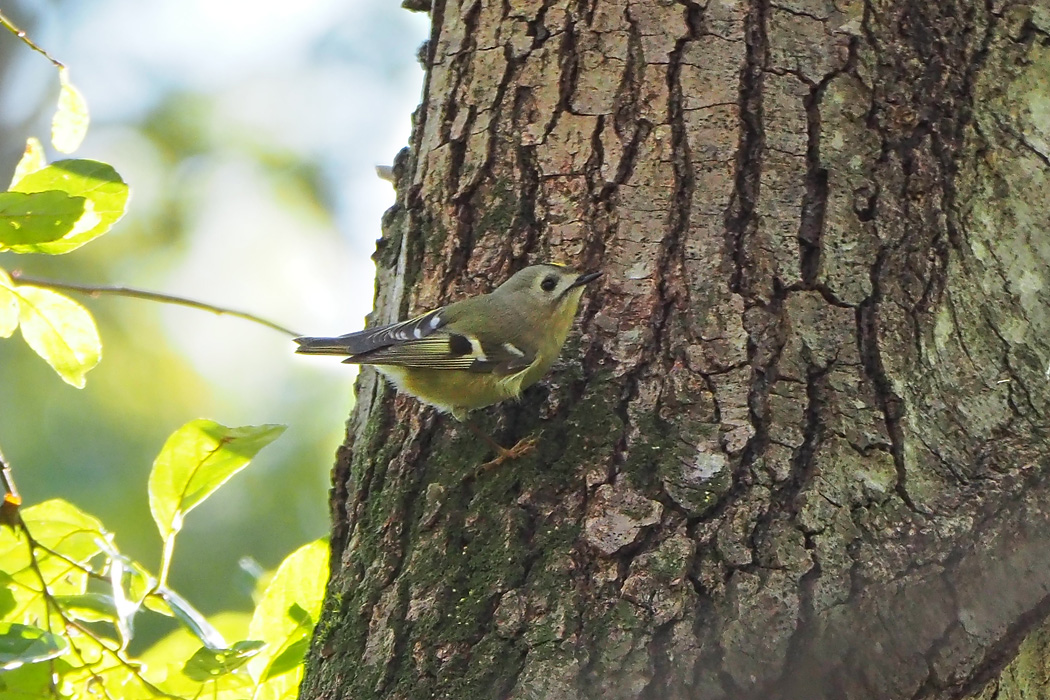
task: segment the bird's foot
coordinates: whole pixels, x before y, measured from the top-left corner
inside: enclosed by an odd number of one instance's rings
[[[509,449],[496,445],[498,452],[497,456],[493,459],[482,464],[479,471],[487,471],[500,465],[505,462],[525,456],[531,453],[536,449],[537,438],[524,438]]]

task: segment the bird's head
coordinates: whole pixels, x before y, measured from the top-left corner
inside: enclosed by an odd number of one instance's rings
[[[574,313],[585,286],[601,276],[601,272],[581,273],[570,267],[552,263],[547,263],[527,267],[517,272],[492,293],[509,298],[517,298],[523,304],[531,308],[545,308],[551,312],[563,306],[568,306],[570,315]]]

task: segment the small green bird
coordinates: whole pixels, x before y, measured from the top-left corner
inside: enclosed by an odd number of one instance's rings
[[[486,467],[526,454],[534,448],[534,440],[523,440],[510,449],[503,448],[466,421],[467,412],[521,395],[522,390],[543,378],[555,361],[568,335],[585,286],[602,275],[598,272],[582,274],[558,264],[539,264],[522,269],[490,293],[459,301],[405,321],[336,337],[297,337],[297,353],[347,355],[345,363],[372,365],[402,391],[463,421],[499,453]]]

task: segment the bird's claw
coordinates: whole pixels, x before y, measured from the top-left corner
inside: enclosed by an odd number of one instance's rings
[[[537,442],[537,438],[526,438],[521,440],[509,449],[500,447],[497,456],[493,459],[481,465],[480,471],[487,471],[500,465],[505,462],[525,456],[531,453],[535,450]]]

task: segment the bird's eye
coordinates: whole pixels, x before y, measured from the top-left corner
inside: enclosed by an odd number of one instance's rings
[[[541,284],[541,289],[546,292],[549,292],[554,290],[557,284],[557,279],[555,275],[551,275],[544,278]]]

